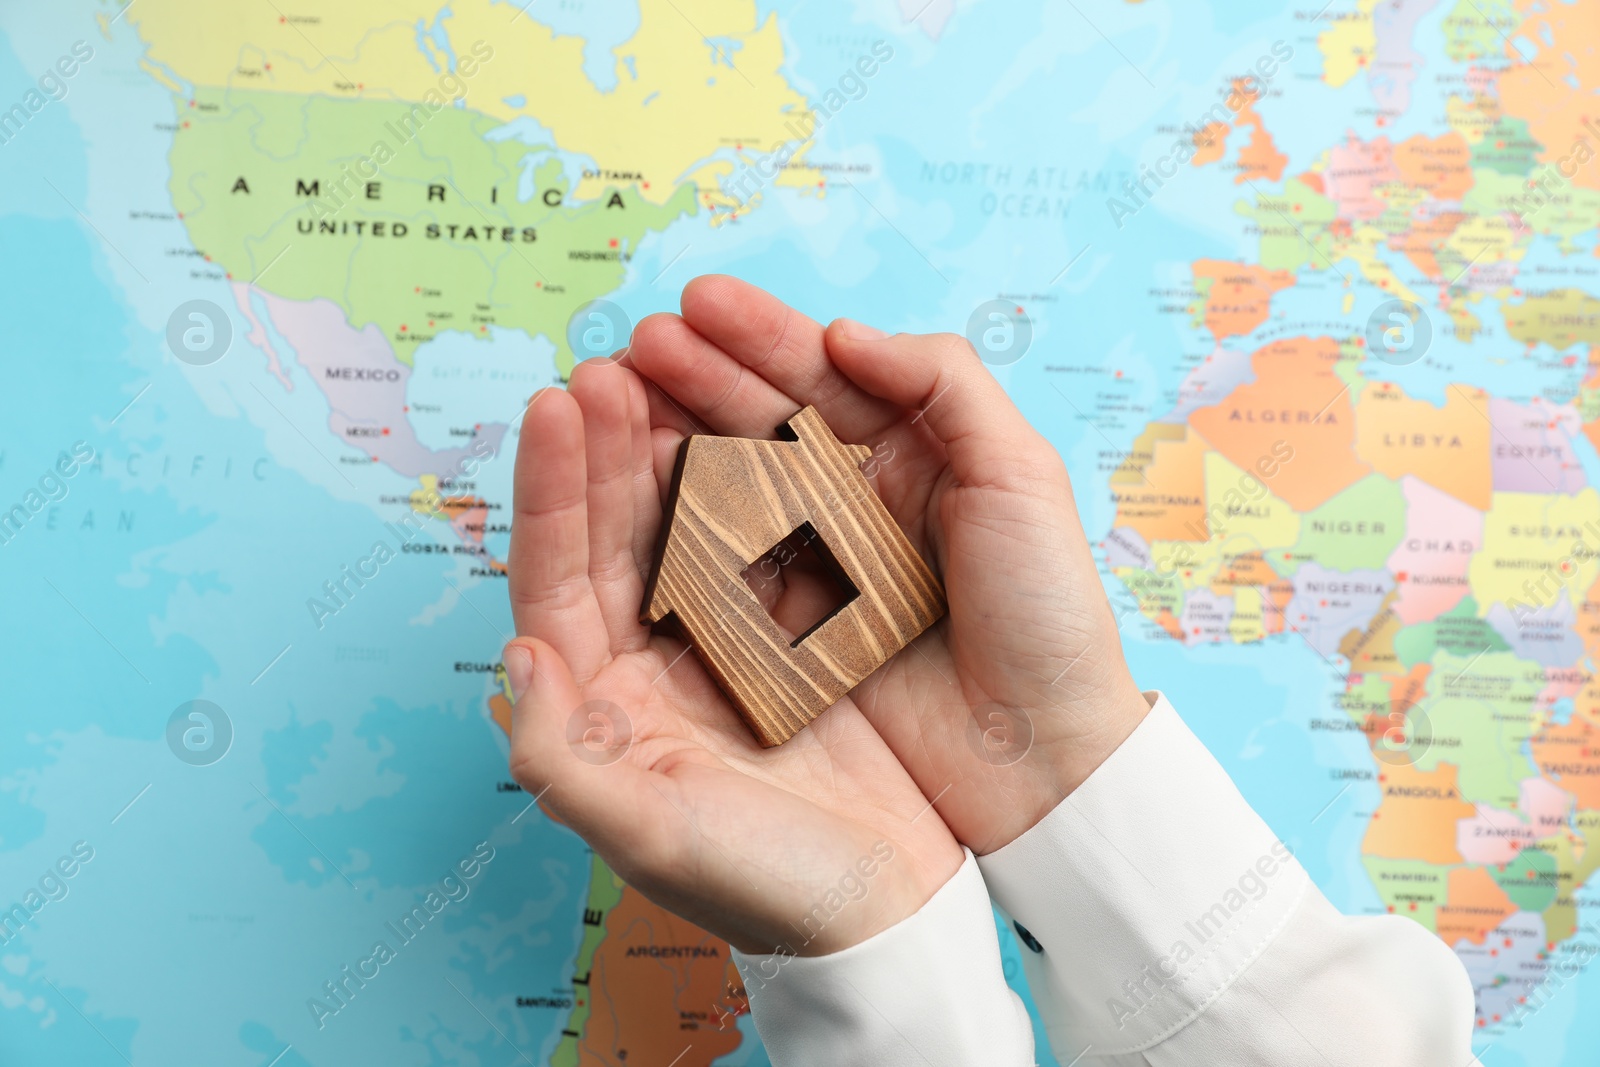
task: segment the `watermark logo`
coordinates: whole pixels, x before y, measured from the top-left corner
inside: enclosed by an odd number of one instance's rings
[[[837,915],[868,898],[873,878],[897,857],[893,846],[886,841],[879,840],[842,873],[798,920],[788,923],[798,936],[798,946],[793,942],[776,945],[771,954],[750,959],[737,968],[745,988],[736,990],[730,986],[722,1002],[713,1004],[713,1011],[717,1012],[719,1030],[736,1025],[738,1015],[748,1012],[748,995],[750,991],[759,991],[780,977],[782,968],[799,954],[800,949],[814,942]]]
[[[973,312],[968,321],[965,335],[983,361],[992,366],[1007,366],[1021,360],[1031,345],[1033,330],[1031,320],[1020,306],[1008,301],[996,299],[981,304]]]
[[[1031,749],[1035,734],[1034,724],[1026,709],[1011,707],[997,703],[986,703],[977,708],[968,723],[965,736],[969,749],[982,760],[996,767],[1010,767],[1022,760]]]
[[[0,904],[0,945],[4,945],[21,935],[27,926],[34,923],[34,916],[48,904],[66,899],[70,891],[70,880],[96,856],[93,848],[87,841],[79,840],[72,847],[70,853],[61,855],[54,864],[46,868],[35,884],[29,886],[19,900],[13,901],[8,908]]]
[[[1149,163],[1141,163],[1137,175],[1122,183],[1122,197],[1107,197],[1106,206],[1111,220],[1119,231],[1172,181],[1188,171],[1188,165],[1202,149],[1216,149],[1219,153],[1231,129],[1240,124],[1242,114],[1262,99],[1272,81],[1295,57],[1294,47],[1277,39],[1246,73],[1231,78],[1230,88],[1220,100],[1183,128],[1166,153]]]
[[[1213,959],[1222,945],[1236,941],[1247,920],[1257,913],[1257,908],[1276,884],[1288,884],[1290,892],[1304,879],[1287,847],[1279,840],[1229,883],[1225,883],[1211,906],[1183,924],[1181,933],[1164,954],[1146,964],[1140,971],[1132,973],[1106,1000],[1111,1021],[1119,1032],[1165,998],[1173,987],[1183,990],[1196,971]],[[1284,872],[1290,873],[1287,883],[1278,882]]]
[[[309,182],[296,178],[296,195],[306,197],[307,218],[296,219],[297,233],[345,233],[335,219],[346,207],[379,197],[379,177],[404,148],[418,139],[433,118],[448,109],[453,111],[468,96],[468,81],[496,55],[493,48],[481,39],[455,57],[452,69],[439,75],[432,88],[425,89],[406,111],[384,122],[367,153],[344,157],[338,172]],[[443,201],[446,191],[445,184],[429,185],[427,199]],[[394,223],[389,232],[396,237],[404,237],[408,231],[403,223]],[[376,221],[368,232],[378,237],[384,224]],[[438,226],[429,229],[437,237]],[[534,239],[524,233],[524,240]]]
[[[180,361],[196,366],[206,366],[219,361],[227,352],[231,344],[233,329],[227,314],[216,304],[208,300],[196,299],[184,303],[174,310],[167,323],[166,338],[168,347]]]
[[[411,943],[451,904],[462,904],[470,895],[474,883],[496,856],[495,848],[484,840],[445,872],[436,884],[430,886],[423,898],[395,919],[384,923],[382,936],[373,942],[367,955],[357,957],[354,965],[344,963],[333,978],[324,982],[318,994],[307,999],[307,1008],[318,1030],[325,1029],[328,1020],[340,1013]]]
[[[1368,350],[1378,359],[1391,365],[1404,366],[1418,361],[1430,348],[1432,336],[1431,320],[1420,305],[1408,300],[1394,299],[1381,304],[1366,321],[1365,337]]]
[[[19,501],[8,509],[0,510],[0,545],[7,545],[18,536],[31,519],[52,504],[58,504],[67,498],[70,490],[69,480],[82,470],[98,460],[93,447],[80,440],[74,443],[71,454],[61,451],[54,467],[46,468],[35,484],[27,489]]]
[[[632,323],[627,314],[616,304],[606,300],[594,300],[578,308],[568,321],[566,335],[569,347],[580,360],[601,357],[609,357],[620,349],[624,349],[630,344]]]
[[[313,596],[306,601],[308,612],[317,630],[325,629],[326,621],[350,605],[363,588],[377,577],[387,563],[417,548],[411,543],[426,527],[431,518],[442,514],[447,502],[445,496],[435,488],[426,488],[413,493],[411,510],[392,522],[385,522],[384,529],[393,539],[393,545],[382,539],[376,540],[367,555],[357,558],[353,564],[343,564],[334,578],[322,583],[323,600]],[[438,483],[443,486],[474,477],[482,464],[495,459],[495,449],[485,438],[474,438],[467,455],[462,455]]]
[[[194,700],[181,705],[170,715],[166,728],[166,739],[169,747],[178,759],[193,766],[208,766],[221,760],[230,749],[234,731],[229,717],[220,706],[205,700]]]
[[[1389,713],[1385,719],[1375,721],[1371,743],[1374,757],[1382,763],[1392,766],[1410,766],[1422,759],[1431,748],[1433,735],[1430,719],[1423,708],[1410,700],[1391,700]]]
[[[877,40],[871,45],[870,54],[863,53],[828,87],[819,100],[804,110],[791,113],[783,125],[792,138],[774,143],[768,152],[746,157],[741,144],[738,161],[739,171],[720,183],[722,192],[738,202],[734,212],[743,210],[790,166],[792,158],[811,144],[821,128],[851,102],[863,99],[869,91],[869,82],[894,56],[894,49],[887,41]],[[820,170],[807,163],[793,166]],[[845,167],[832,167],[837,172]]]
[[[0,103],[0,145],[8,144],[19,135],[32,118],[52,103],[64,100],[68,96],[70,80],[95,56],[94,49],[84,40],[73,42],[69,54],[60,55],[53,66],[47,68],[38,76],[35,87],[31,87],[15,102],[8,107]]]
[[[634,737],[631,719],[621,707],[607,700],[595,699],[579,705],[568,718],[566,735],[568,746],[579,759],[594,766],[607,766],[615,763],[623,757],[631,747]]]

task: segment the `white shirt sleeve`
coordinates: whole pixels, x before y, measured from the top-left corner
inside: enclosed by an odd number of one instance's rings
[[[820,958],[734,957],[748,986],[754,1020],[775,1067],[798,1065],[921,1067],[1033,1064],[1031,1030],[1019,1000],[1005,987],[987,892],[1025,931],[1024,966],[1056,1059],[1082,1067],[1132,1067],[1227,1063],[1232,1067],[1322,1065],[1464,1067],[1472,1062],[1473,994],[1465,970],[1442,941],[1405,917],[1344,917],[1330,905],[1164,698],[1151,693],[1152,709],[1142,724],[1083,785],[1033,828],[997,852],[966,864],[919,912],[860,945]]]
[[[1020,999],[1005,983],[992,906],[977,863],[969,850],[961,868],[918,912],[870,939],[836,953],[819,957],[732,954],[746,987],[755,1024],[774,1067],[1027,1067],[1034,1064],[1032,1024]]]
[[[1028,932],[1042,951],[1025,952],[1024,966],[1052,1047],[1063,1065],[1081,1055],[1080,1066],[1197,1064],[1464,1067],[1470,1062],[1475,1003],[1466,971],[1443,941],[1407,918],[1341,916],[1311,882],[1305,871],[1242,797],[1226,773],[1160,694],[1151,693],[1152,707],[1144,722],[1094,774],[1037,825],[1000,850],[978,861],[997,904]]]

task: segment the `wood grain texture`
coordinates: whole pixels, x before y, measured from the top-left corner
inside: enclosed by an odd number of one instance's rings
[[[815,409],[807,406],[777,430],[782,440],[767,441],[699,435],[686,438],[679,451],[663,529],[640,615],[652,624],[673,615],[685,637],[765,748],[785,742],[946,613],[943,587],[900,530],[858,467],[871,453],[866,446],[840,444]],[[742,571],[807,522],[814,529],[826,551],[858,595],[792,643],[743,580]]]

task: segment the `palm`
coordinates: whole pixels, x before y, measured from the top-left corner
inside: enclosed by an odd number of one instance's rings
[[[528,698],[520,699],[513,725],[513,771],[523,784],[588,838],[619,874],[660,902],[750,951],[772,951],[779,943],[813,954],[855,942],[914,911],[952,873],[961,855],[938,818],[919,818],[927,804],[887,748],[853,707],[841,706],[826,725],[777,750],[761,750],[693,656],[677,640],[653,635],[637,621],[645,562],[660,520],[651,463],[643,386],[625,367],[586,364],[574,376],[571,393],[538,397],[524,424],[511,564],[512,601],[519,633],[544,642]],[[863,859],[883,856],[891,848],[895,875],[844,914],[806,923],[807,916]]]
[[[1060,567],[1056,560],[1071,542],[1060,533],[1077,518],[1066,491],[1053,501],[997,488],[958,485],[942,455],[926,455],[921,464],[936,473],[901,492],[879,481],[898,520],[914,517],[902,505],[925,494],[928,499],[921,549],[941,561],[950,607],[950,616],[917,645],[916,653],[896,658],[854,694],[896,751],[912,755],[912,772],[925,789],[975,785],[942,811],[955,834],[982,854],[997,836],[1015,837],[1017,819],[1034,815],[1008,807],[1013,790],[999,787],[1020,774],[1044,780],[1049,764],[1025,759],[1034,747],[1071,745],[1084,725],[1072,714],[1077,699],[1111,681],[1089,677],[1087,667],[1103,665],[1103,660],[1084,661],[1100,619],[1089,609],[1101,603],[1099,589],[1075,588],[1071,576],[1085,571]],[[895,715],[894,709],[914,706],[933,712],[915,716]],[[1085,672],[1069,675],[1068,666],[1086,667]]]
[[[684,293],[684,318],[647,319],[635,334],[630,359],[663,390],[652,406],[660,475],[679,433],[705,431],[765,437],[799,405],[814,403],[842,439],[874,448],[866,468],[887,507],[925,557],[938,563],[950,602],[949,616],[854,691],[853,699],[958,837],[981,853],[1010,840],[1044,813],[1016,797],[1042,794],[1046,809],[1062,798],[1052,783],[1073,778],[1073,762],[1126,736],[1125,716],[1108,726],[1106,708],[1139,700],[1117,648],[1114,626],[1078,523],[1065,472],[1055,451],[1028,426],[981,367],[968,380],[933,378],[930,390],[908,394],[902,370],[863,361],[842,371],[834,360],[848,358],[848,345],[765,294],[730,279],[702,279]],[[980,414],[950,433],[958,393],[989,388],[998,396],[975,401]],[[785,573],[784,596],[805,600],[818,576]]]

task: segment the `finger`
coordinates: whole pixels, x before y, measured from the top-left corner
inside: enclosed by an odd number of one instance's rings
[[[589,535],[588,571],[592,588],[611,640],[612,653],[642,648],[649,633],[638,624],[638,608],[644,588],[634,553],[634,457],[627,371],[609,359],[587,360],[573,369],[568,392],[576,399],[583,416],[587,478],[587,515]]]
[[[650,786],[649,773],[627,759],[633,742],[633,723],[625,710],[605,700],[584,700],[566,663],[553,647],[538,639],[518,638],[507,646],[502,656],[516,697],[512,713],[510,769],[515,780],[544,803],[601,853],[613,858],[621,854],[654,870],[669,867],[668,856],[652,854],[664,848],[662,843],[687,829],[678,815],[676,824],[662,818],[661,794]]]
[[[962,484],[1007,486],[1036,479],[1047,461],[1059,462],[1050,446],[1037,434],[965,340],[954,334],[921,335],[903,334],[892,335],[848,320],[836,320],[824,332],[832,361],[860,387],[888,401],[919,412],[911,421],[924,423],[945,448],[954,474]]]
[[[653,457],[653,470],[658,489],[658,499],[664,509],[667,502],[679,452],[685,435],[666,427],[657,426],[651,430],[651,442]]]
[[[798,406],[814,405],[843,441],[868,443],[901,417],[902,409],[858,387],[831,362],[825,347],[823,328],[770,293],[727,275],[706,275],[691,280],[681,295],[682,315],[688,325],[740,365],[760,376]]]
[[[679,403],[664,392],[660,387],[641,372],[630,356],[623,359],[623,363],[638,374],[644,386],[651,426],[668,426],[683,435],[709,432],[709,428],[702,422],[695,418]]]
[[[767,381],[742,366],[675,315],[657,314],[642,320],[634,330],[630,344],[630,359],[639,372],[659,386],[696,424],[690,432],[705,432],[707,427],[718,434],[767,439],[773,438],[775,428],[793,415],[800,406]]]
[[[589,577],[589,536],[587,512],[587,483],[583,419],[577,400],[562,390],[550,387],[535,395],[523,420],[514,478],[514,518],[508,562],[509,592],[517,633],[548,641],[581,677],[588,677],[609,659],[609,638]]]
[[[629,413],[631,422],[632,476],[634,503],[634,536],[633,551],[636,567],[641,576],[648,573],[652,560],[655,541],[661,518],[661,498],[655,476],[650,412],[646,387],[643,379],[631,369],[624,368],[628,390]]]

